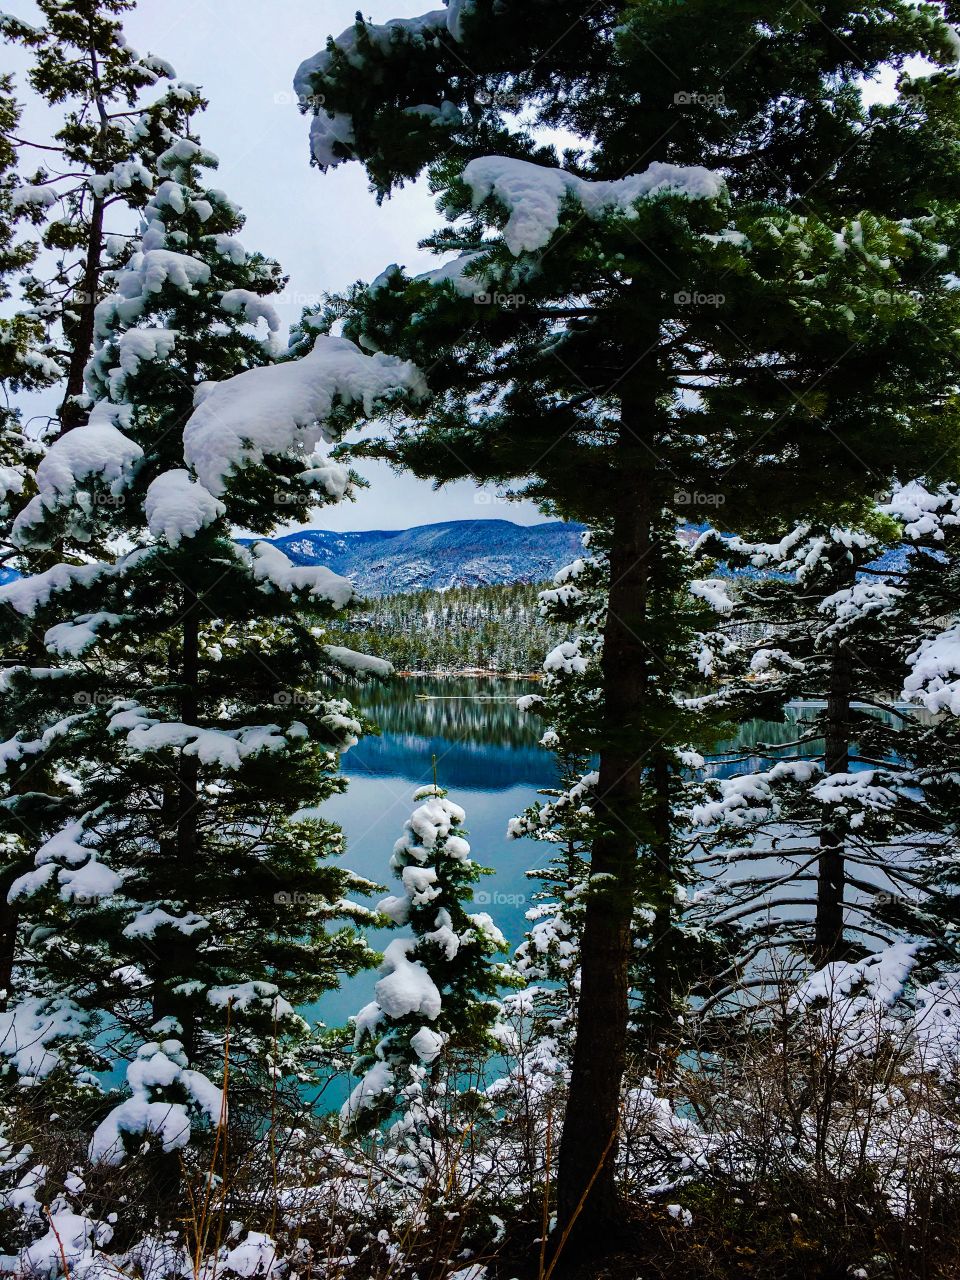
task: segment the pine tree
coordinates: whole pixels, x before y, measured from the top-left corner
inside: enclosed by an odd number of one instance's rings
[[[570,1056],[576,1033],[576,1012],[580,983],[580,943],[589,877],[589,853],[594,823],[593,797],[598,779],[591,760],[591,735],[602,715],[602,690],[599,677],[607,565],[594,533],[584,535],[585,555],[559,571],[552,586],[541,593],[541,608],[559,633],[569,637],[546,654],[539,693],[525,696],[518,703],[524,714],[538,717],[546,726],[540,742],[556,754],[558,785],[544,793],[547,803],[538,803],[510,823],[509,834],[514,838],[534,838],[553,852],[547,865],[528,874],[542,883],[526,916],[532,925],[515,956],[518,971],[529,982],[547,984],[535,993],[536,1015],[532,1032],[557,1040],[559,1055]]]
[[[14,392],[63,383],[62,401],[53,433],[62,432],[85,421],[90,405],[83,374],[93,348],[96,307],[109,287],[108,274],[125,263],[136,246],[139,216],[154,189],[166,178],[160,159],[187,134],[191,115],[206,104],[195,87],[177,82],[151,97],[148,90],[175,73],[161,58],[141,56],[127,45],[119,19],[134,6],[127,0],[96,0],[68,6],[44,0],[40,27],[0,14],[0,34],[30,50],[34,61],[28,78],[33,91],[63,119],[54,137],[38,142],[20,136],[20,111],[11,97],[0,118],[4,158],[40,156],[40,164],[28,181],[4,192],[4,206],[40,230],[43,251],[34,270],[20,276],[21,310],[12,321],[2,321],[4,378]],[[86,554],[86,542],[70,541],[69,530],[61,527],[56,548],[28,544],[14,536],[13,524],[37,489],[38,444],[50,431],[30,434],[5,425],[3,448],[4,479],[10,483],[2,509],[4,565],[25,576],[41,572],[64,557]],[[19,919],[18,906],[5,900],[11,883],[25,868],[25,845],[44,832],[45,793],[52,781],[42,779],[39,761],[29,775],[11,784],[15,797],[2,816],[11,854],[0,873],[0,973],[9,985]],[[45,663],[43,635],[25,623],[16,628],[7,617],[7,640],[10,659],[30,667]],[[30,712],[18,706],[4,736],[28,729]],[[29,268],[38,255],[32,250],[15,265]],[[32,723],[37,735],[45,728],[41,720]]]
[[[521,699],[522,709],[545,718],[549,727],[540,742],[556,753],[561,788],[510,824],[513,837],[529,836],[559,848],[556,856],[545,871],[529,873],[559,888],[559,899],[547,889],[528,918],[536,922],[518,954],[518,968],[529,977],[559,984],[560,1018],[569,1026],[569,1041],[575,1041],[576,1019],[568,1005],[572,986],[579,990],[580,948],[587,904],[599,887],[591,878],[589,854],[598,829],[596,794],[599,778],[594,762],[599,753],[605,717],[602,677],[603,635],[609,581],[608,532],[597,529],[584,538],[591,554],[562,569],[541,597],[543,612],[570,637],[546,656],[541,694]],[[689,990],[715,968],[722,950],[721,938],[690,913],[690,889],[698,881],[693,855],[697,842],[684,834],[688,812],[704,800],[703,755],[679,744],[669,751],[659,746],[660,757],[650,774],[651,808],[663,813],[662,878],[638,887],[632,927],[635,944],[628,971],[631,1050],[652,1068],[662,1069],[661,1052],[677,1053]],[[694,578],[695,562],[679,539],[669,549],[676,578],[674,590],[665,594],[673,618],[687,614],[691,645],[661,652],[663,671],[671,676],[671,686],[689,689],[702,745],[726,732],[726,725],[711,714],[710,701],[695,692],[716,648],[725,646],[717,625],[728,604],[716,582]],[[540,999],[549,1007],[549,990]]]
[[[1,518],[6,518],[10,499],[21,493],[26,479],[27,444],[18,427],[20,415],[10,397],[23,390],[43,387],[50,379],[60,375],[61,369],[41,349],[42,329],[35,317],[22,310],[13,315],[0,318],[0,383],[4,392],[0,407],[0,465],[4,466]],[[0,76],[0,301],[7,302],[14,294],[17,278],[31,266],[37,255],[37,243],[22,237],[20,223],[25,215],[22,184],[17,174],[17,151],[9,139],[18,127],[23,108],[14,96],[13,76]]]
[[[357,1057],[353,1073],[362,1076],[341,1111],[343,1122],[354,1128],[377,1124],[398,1110],[401,1114],[392,1132],[401,1148],[428,1160],[447,1123],[441,1101],[442,1082],[437,1076],[442,1061],[450,1070],[490,1051],[494,1044],[491,1032],[500,1008],[495,996],[509,973],[492,958],[505,949],[505,940],[487,912],[469,913],[474,885],[486,871],[472,860],[470,847],[463,835],[464,809],[447,799],[447,791],[435,785],[420,788],[413,797],[418,803],[395,846],[390,863],[404,890],[381,901],[378,909],[398,927],[410,926],[411,936],[394,939],[387,946],[374,998],[355,1018]]]
[[[821,967],[862,956],[880,937],[875,901],[912,879],[902,840],[918,822],[919,810],[911,795],[913,776],[905,760],[898,761],[904,718],[896,703],[905,655],[902,646],[903,593],[875,565],[898,539],[897,525],[878,514],[861,529],[801,526],[773,545],[705,533],[697,543],[697,554],[721,558],[738,574],[716,583],[731,601],[713,657],[713,673],[720,690],[708,696],[726,707],[743,728],[756,720],[793,726],[782,738],[734,746],[717,763],[709,801],[691,811],[694,827],[707,829],[700,871],[712,883],[700,909],[741,935],[741,946],[711,992],[705,1011],[731,997],[735,1009],[743,987],[761,987],[798,961]],[[754,972],[759,959],[766,975]]]
[[[22,392],[40,389],[62,378],[63,370],[46,349],[43,327],[29,306],[0,318],[0,526],[3,530],[0,562],[5,568],[20,561],[17,549],[8,540],[10,523],[32,495],[32,472],[39,458],[38,444],[27,433],[15,398]],[[23,186],[19,180],[16,149],[9,140],[18,128],[22,108],[13,94],[12,77],[0,77],[0,302],[16,307],[17,282],[35,260],[38,245],[21,234],[24,215]],[[24,868],[24,846],[17,825],[5,814],[0,821],[3,853],[0,862],[0,1009],[4,1009],[11,987],[16,908],[6,901],[8,888]],[[4,739],[15,731],[16,723],[5,716],[0,734]]]
[[[707,0],[538,6],[502,0],[461,1],[422,17],[376,26],[361,21],[301,67],[296,84],[314,105],[311,153],[321,167],[358,157],[381,195],[428,167],[450,225],[425,243],[457,258],[413,281],[396,267],[327,313],[368,350],[388,350],[429,368],[431,393],[417,422],[397,425],[380,452],[437,481],[473,474],[482,482],[510,483],[586,524],[611,523],[610,582],[603,655],[604,725],[591,871],[609,886],[587,902],[579,1032],[562,1143],[558,1192],[561,1230],[576,1217],[584,1234],[617,1216],[614,1158],[625,1057],[633,912],[638,891],[666,895],[670,880],[661,851],[671,839],[651,776],[694,732],[675,711],[677,690],[660,668],[662,650],[688,648],[689,626],[668,611],[676,584],[666,566],[674,529],[663,509],[724,502],[724,521],[770,534],[802,515],[856,522],[865,496],[882,490],[901,465],[946,476],[957,463],[953,388],[958,301],[950,286],[957,203],[958,86],[950,74],[956,44],[940,7],[858,0],[819,11],[780,0],[762,9]],[[879,68],[919,54],[934,64],[931,75],[901,76],[893,102],[866,106],[862,86]],[[572,137],[562,157],[537,131],[544,127]]]
[[[951,702],[938,662],[926,669],[924,655],[943,643],[956,616],[951,540],[957,500],[953,486],[933,492],[916,481],[895,492],[860,529],[801,526],[775,545],[704,534],[698,551],[724,558],[740,575],[727,585],[735,601],[727,621],[722,690],[714,696],[746,719],[796,723],[790,742],[756,744],[743,772],[743,751],[735,748],[713,787],[714,799],[694,812],[695,822],[713,827],[708,874],[720,878],[709,899],[710,911],[740,928],[744,940],[735,964],[709,998],[705,1010],[750,987],[767,986],[771,973],[744,976],[759,961],[796,954],[820,968],[870,956],[875,950],[923,939],[923,969],[928,975],[956,963],[950,924],[955,913],[950,854],[955,821],[949,797],[957,760],[953,716],[919,716],[911,701],[939,713]],[[741,867],[759,862],[761,873],[733,875],[726,869],[734,852]]]
[[[56,0],[37,0],[43,23],[39,27],[5,14],[0,17],[0,34],[30,51],[34,61],[28,77],[32,88],[50,107],[63,113],[63,122],[52,139],[37,143],[16,134],[16,121],[2,122],[5,141],[28,155],[36,149],[41,161],[16,198],[42,232],[42,243],[54,258],[53,270],[29,282],[29,296],[54,343],[66,377],[59,417],[60,432],[84,421],[89,405],[85,398],[84,371],[94,345],[94,312],[105,291],[105,273],[127,257],[135,243],[136,217],[125,228],[119,210],[141,211],[158,181],[157,160],[187,129],[191,115],[206,105],[196,87],[177,81],[151,97],[149,91],[176,76],[170,64],[153,55],[141,56],[125,42],[121,17],[135,7],[134,0],[80,0],[67,6]]]
[[[5,692],[24,726],[4,746],[8,777],[31,781],[19,805],[34,861],[10,892],[27,917],[17,962],[24,999],[46,1002],[49,1061],[31,1064],[41,1078],[56,1062],[55,1040],[93,1042],[109,1063],[127,1063],[128,1097],[119,1101],[92,1136],[91,1156],[116,1163],[152,1133],[176,1170],[175,1151],[220,1117],[219,1079],[228,1029],[239,1117],[255,1132],[276,1080],[309,1064],[311,1036],[295,1009],[368,962],[369,950],[346,922],[370,917],[346,896],[370,886],[332,863],[343,837],[318,809],[324,798],[344,788],[337,759],[365,729],[341,689],[389,665],[326,643],[316,618],[340,610],[353,595],[350,584],[323,568],[296,568],[269,542],[237,545],[230,533],[238,525],[262,534],[313,504],[338,500],[350,486],[346,470],[315,451],[340,403],[421,389],[416,369],[335,339],[321,339],[303,360],[274,364],[277,319],[268,298],[284,283],[277,264],[242,248],[240,211],[203,177],[214,160],[193,138],[182,137],[159,160],[166,176],[147,205],[141,243],[97,309],[98,348],[85,373],[94,404],[88,421],[59,436],[37,467],[38,492],[13,523],[21,547],[86,546],[84,561],[68,560],[1,588],[3,626],[16,633],[18,617],[43,639],[47,663],[8,671]]]
[[[921,974],[931,979],[949,975],[955,984],[959,963],[957,931],[960,920],[960,883],[956,854],[960,815],[960,752],[958,678],[960,674],[960,494],[955,484],[936,487],[915,481],[897,490],[882,510],[899,525],[906,551],[884,568],[893,589],[901,593],[902,606],[894,620],[900,626],[891,639],[897,645],[905,667],[902,697],[917,707],[919,713],[905,718],[896,745],[897,755],[909,764],[918,818],[911,845],[920,884],[881,899],[884,922],[911,937],[924,939],[918,962]]]

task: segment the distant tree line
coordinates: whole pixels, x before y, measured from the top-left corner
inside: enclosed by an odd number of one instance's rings
[[[423,671],[434,670],[457,671],[470,668],[501,672],[533,672],[541,669],[544,653],[559,641],[556,625],[542,617],[537,598],[543,586],[524,584],[502,584],[483,587],[464,587],[390,595],[369,601],[365,607],[343,619],[342,644],[391,661],[397,670]]]

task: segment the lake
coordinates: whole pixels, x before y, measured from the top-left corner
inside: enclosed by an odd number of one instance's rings
[[[438,781],[466,811],[466,825],[474,859],[495,871],[477,886],[478,906],[491,914],[513,949],[522,940],[526,925],[525,912],[538,885],[526,875],[541,864],[545,851],[532,840],[507,840],[507,821],[537,800],[538,789],[555,785],[554,757],[537,743],[545,724],[518,711],[515,699],[538,688],[535,681],[500,678],[426,677],[397,680],[383,686],[369,686],[357,701],[382,730],[379,737],[368,736],[343,757],[343,771],[349,779],[348,791],[325,804],[323,812],[343,827],[347,844],[344,865],[397,891],[388,863],[393,846],[414,806],[413,791],[432,780],[432,756],[436,756]],[[716,767],[717,776],[763,768],[772,756],[753,747],[792,743],[819,704],[792,706],[784,723],[754,722],[743,727],[732,746],[739,748],[736,760]],[[376,975],[366,971],[303,1012],[330,1025],[342,1024],[371,998]],[[779,856],[752,865],[761,874],[783,866]],[[382,949],[393,935],[389,930],[371,934],[371,944]],[[808,916],[811,908],[793,907],[789,916]],[[821,742],[807,743],[806,754],[818,754]],[[881,874],[876,879],[877,890],[887,887]]]

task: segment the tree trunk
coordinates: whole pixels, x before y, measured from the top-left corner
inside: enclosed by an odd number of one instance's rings
[[[191,886],[199,854],[198,827],[199,823],[198,760],[181,752],[169,786],[164,788],[158,857],[177,869],[177,895],[189,909],[192,905]],[[152,1016],[154,1022],[167,1016],[176,1018],[182,1029],[181,1039],[188,1058],[193,1058],[197,1040],[191,997],[174,994],[173,988],[195,970],[196,939],[178,932],[158,949],[150,949],[151,965],[154,974]],[[199,605],[195,593],[187,591],[182,622],[182,648],[179,654],[171,655],[171,668],[179,658],[179,680],[181,687],[178,711],[183,724],[197,725],[199,716]]]
[[[844,836],[834,823],[827,822],[821,829],[814,944],[814,963],[818,969],[845,958],[846,948],[844,933],[844,903],[845,881]],[[828,774],[848,773],[850,765],[850,708],[852,688],[852,673],[849,653],[841,642],[832,649],[826,712],[825,768]]]
[[[103,198],[93,198],[88,241],[86,251],[84,270],[79,289],[73,300],[73,309],[78,312],[78,317],[71,329],[71,355],[64,395],[59,411],[60,423],[59,436],[86,421],[88,413],[77,403],[76,398],[84,393],[84,371],[92,353],[94,337],[94,315],[100,283],[104,209]]]
[[[674,920],[675,906],[672,896],[665,896],[663,901],[658,904],[651,942],[648,949],[651,980],[647,997],[648,1005],[645,1009],[646,1045],[651,1074],[660,1055],[665,1038],[674,1021]],[[670,886],[673,882],[671,790],[672,786],[671,763],[663,752],[656,752],[650,771],[654,790],[653,806],[653,826],[654,842],[652,852],[656,868],[658,886]]]
[[[197,755],[187,756],[181,751],[178,770],[179,792],[179,813],[177,829],[177,861],[188,882],[192,878],[198,856],[199,796],[198,791],[199,763]],[[190,590],[183,625],[183,649],[181,719],[186,725],[197,725],[199,720],[199,605],[195,594]],[[191,935],[183,936],[178,948],[178,964],[181,978],[194,970],[193,958],[197,944]],[[185,1011],[182,1021],[184,1050],[191,1060],[196,1050],[196,1028],[190,1011]],[[187,905],[191,905],[188,894]]]
[[[650,656],[643,640],[647,615],[653,528],[651,494],[639,472],[636,485],[626,485],[615,516],[602,667],[607,729],[600,759],[597,805],[599,828],[591,852],[591,878],[604,877],[588,893],[581,944],[581,990],[569,1095],[559,1152],[558,1201],[558,1237],[575,1223],[577,1245],[598,1229],[609,1228],[619,1216],[615,1169],[622,1081],[626,1064],[629,972],[638,844],[638,820],[647,797],[644,773],[646,762],[637,748],[637,731],[642,725]]]

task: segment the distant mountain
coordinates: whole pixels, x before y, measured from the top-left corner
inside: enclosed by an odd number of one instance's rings
[[[464,520],[425,525],[403,530],[344,532],[303,530],[270,540],[298,565],[323,565],[355,582],[361,595],[375,596],[426,589],[511,583],[537,583],[548,579],[582,552],[580,537],[584,527],[573,523],[549,522],[524,527],[505,520]]]

